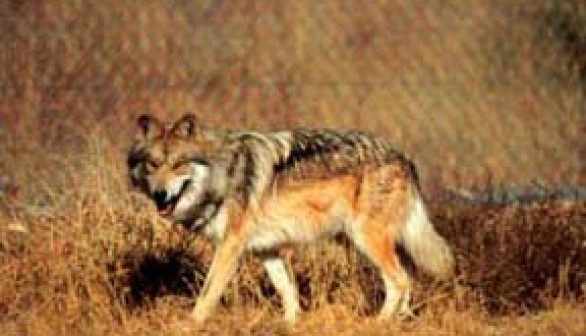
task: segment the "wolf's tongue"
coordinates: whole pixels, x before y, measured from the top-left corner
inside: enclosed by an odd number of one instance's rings
[[[166,217],[170,215],[172,213],[173,209],[173,204],[169,204],[168,206],[158,211],[160,216]]]

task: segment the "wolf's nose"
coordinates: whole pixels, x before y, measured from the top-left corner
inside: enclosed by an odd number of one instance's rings
[[[160,190],[156,190],[153,194],[153,198],[157,206],[157,208],[161,209],[165,207],[167,198],[167,191],[164,189],[158,189]]]

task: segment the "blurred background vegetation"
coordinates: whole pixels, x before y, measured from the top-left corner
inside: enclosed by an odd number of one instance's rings
[[[54,2],[25,0],[0,2],[0,139],[2,143],[0,171],[23,184],[32,182],[12,161],[47,167],[48,162],[38,162],[44,153],[78,151],[86,136],[97,129],[111,141],[113,153],[123,152],[131,136],[132,120],[142,111],[173,117],[192,110],[211,127],[279,129],[299,126],[361,128],[384,135],[415,159],[422,172],[424,186],[478,187],[490,183],[527,185],[531,183],[585,185],[586,4],[581,0],[511,1],[502,0],[440,1],[273,1],[215,0],[152,2],[107,0],[97,2],[74,0]]]

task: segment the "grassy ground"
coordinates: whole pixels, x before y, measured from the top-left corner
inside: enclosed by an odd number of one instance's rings
[[[437,207],[432,210],[433,220],[455,250],[458,268],[457,278],[448,283],[436,283],[417,272],[414,303],[417,315],[412,321],[375,322],[372,318],[383,298],[382,285],[374,269],[345,242],[325,242],[319,245],[294,249],[289,261],[299,284],[304,312],[296,329],[289,330],[281,323],[279,301],[257,261],[247,257],[224,298],[222,306],[210,321],[203,326],[190,325],[188,316],[211,256],[208,244],[181,231],[164,229],[156,214],[146,211],[137,212],[125,206],[134,202],[122,196],[122,204],[110,203],[96,188],[78,195],[57,209],[44,209],[45,213],[32,213],[35,209],[8,207],[2,217],[0,236],[0,265],[3,275],[0,279],[0,325],[7,335],[110,334],[133,335],[180,334],[186,330],[197,330],[212,334],[323,334],[328,333],[381,335],[390,333],[464,335],[534,334],[582,335],[586,330],[586,307],[583,300],[586,283],[586,251],[583,245],[586,238],[586,204],[558,203],[500,207]]]

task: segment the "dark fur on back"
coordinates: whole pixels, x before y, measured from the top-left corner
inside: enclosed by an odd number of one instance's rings
[[[292,146],[289,154],[275,166],[275,171],[279,176],[297,178],[326,178],[333,175],[354,173],[366,166],[377,166],[394,163],[400,166],[406,176],[418,184],[418,177],[414,164],[401,153],[391,148],[389,144],[380,138],[366,132],[349,130],[315,129],[298,129],[291,132],[292,136]]]

